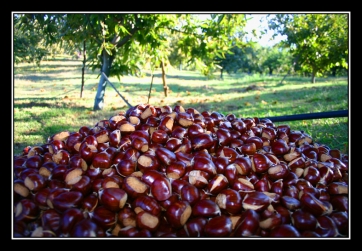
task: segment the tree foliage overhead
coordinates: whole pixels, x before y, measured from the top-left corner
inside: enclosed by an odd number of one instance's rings
[[[298,65],[301,66],[303,71],[311,73],[313,84],[315,81],[315,77],[324,72],[336,66],[341,66],[348,69],[348,30],[348,14],[278,14],[273,16],[269,21],[269,28],[273,29],[278,34],[287,36],[287,39],[283,42],[285,46],[289,47],[291,53],[297,60]]]
[[[211,14],[208,19],[200,19],[197,15],[189,14],[108,13],[90,14],[59,14],[50,13],[46,14],[18,14],[13,17],[20,22],[19,31],[34,30],[43,35],[47,45],[59,43],[71,43],[78,44],[87,41],[87,56],[88,65],[94,70],[99,70],[109,76],[115,76],[120,77],[126,74],[140,72],[144,64],[156,65],[167,57],[171,50],[169,42],[172,34],[179,34],[176,50],[181,51],[189,63],[193,63],[206,75],[211,75],[215,67],[215,56],[223,57],[228,50],[242,41],[233,38],[234,34],[243,28],[246,22],[243,14]],[[95,99],[94,110],[102,109],[105,89],[107,82],[101,74]]]
[[[20,19],[15,18],[13,24],[14,42],[13,40],[14,62],[17,63],[24,62],[31,63],[35,63],[39,65],[42,59],[47,55],[49,51],[43,46],[44,40],[42,34],[37,32],[35,29],[19,30],[20,23]]]

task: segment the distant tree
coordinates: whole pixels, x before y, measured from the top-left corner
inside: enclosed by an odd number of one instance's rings
[[[335,66],[340,66],[348,70],[348,55],[349,51],[348,42],[348,33],[349,29],[348,22],[348,14],[277,14],[268,20],[269,28],[273,29],[277,34],[286,35],[287,39],[281,42],[290,49],[291,54],[298,59],[297,63],[303,72],[311,72],[311,82],[315,83],[316,77],[328,71]]]
[[[240,69],[242,68],[243,64],[242,56],[243,54],[243,48],[241,47],[235,46],[223,57],[217,57],[216,56],[215,61],[220,67],[220,79],[223,79],[223,76],[224,72],[229,73],[227,74],[235,73]]]
[[[273,75],[274,72],[286,72],[293,66],[292,57],[287,49],[281,48],[276,45],[275,46],[266,48],[264,50],[266,58],[265,59],[262,64],[262,68],[267,69],[269,75]]]
[[[20,29],[21,20],[20,20],[18,15],[15,15],[13,22],[13,47],[14,63],[18,64],[22,62],[33,63],[40,65],[41,60],[49,54],[49,50],[47,50],[45,46],[45,42],[42,34],[35,31],[35,29],[21,30]],[[34,24],[35,27],[38,24]]]
[[[220,67],[220,78],[223,79],[223,73],[226,72],[229,74],[237,72],[237,71],[244,72],[251,74],[256,72],[261,73],[263,72],[262,64],[265,59],[265,52],[262,52],[262,47],[256,42],[248,42],[240,46],[235,46],[231,49],[229,53],[224,56],[226,57],[216,57],[215,61]]]

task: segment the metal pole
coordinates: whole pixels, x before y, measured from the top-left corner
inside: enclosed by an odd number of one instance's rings
[[[129,103],[128,102],[118,91],[113,84],[112,84],[104,73],[105,72],[101,72],[107,81],[115,90],[118,94],[125,102],[131,109],[132,105]]]
[[[344,117],[348,117],[348,110],[341,110],[337,111],[324,112],[312,113],[303,114],[289,115],[283,116],[269,117],[265,117],[273,122],[289,121],[302,120],[316,119],[327,118]]]

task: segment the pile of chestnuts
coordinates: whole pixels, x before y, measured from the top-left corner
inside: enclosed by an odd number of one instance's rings
[[[93,126],[83,126],[76,132],[62,131],[49,137],[45,144],[24,148],[22,154],[13,157],[13,238],[65,238],[69,237],[128,238],[196,238],[200,237],[225,238],[318,238],[349,238],[349,196],[348,155],[313,141],[312,137],[303,131],[292,129],[286,124],[276,126],[270,119],[239,118],[232,114],[224,115],[218,112],[200,112],[193,108],[185,108],[180,105],[159,107],[148,104],[139,104],[104,120],[99,121]]]

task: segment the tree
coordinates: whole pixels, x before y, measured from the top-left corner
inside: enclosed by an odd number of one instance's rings
[[[177,33],[181,35],[176,47],[183,53],[190,63],[195,63],[204,75],[211,75],[215,68],[214,59],[215,55],[223,57],[231,47],[233,42],[240,43],[233,35],[245,26],[244,14],[211,14],[209,19],[200,20],[196,15],[188,14],[109,14],[23,14],[20,19],[22,30],[34,29],[36,23],[38,31],[43,33],[47,44],[70,42],[77,44],[87,41],[87,60],[92,70],[99,70],[107,76],[115,76],[119,78],[126,74],[134,74],[142,70],[145,58],[153,65],[159,62],[165,62],[169,47],[169,34]],[[103,109],[105,89],[107,84],[106,78],[101,73],[100,76],[93,109],[98,110]]]
[[[307,71],[311,73],[311,82],[315,84],[315,77],[329,70],[335,66],[341,66],[348,69],[348,14],[278,14],[268,20],[269,28],[282,35],[286,35],[287,39],[281,42],[289,48],[293,56],[298,59],[297,65],[301,66],[302,71]]]
[[[228,54],[226,54],[224,58],[222,57],[217,57],[216,56],[215,61],[220,67],[220,79],[223,79],[223,75],[226,71],[228,74],[235,73],[243,66],[242,56],[243,52],[243,49],[236,46],[232,48]]]
[[[286,72],[290,69],[293,64],[292,62],[292,58],[288,50],[284,48],[280,48],[277,44],[271,48],[264,48],[264,50],[266,57],[262,64],[262,68],[264,68],[268,69],[268,75],[272,75],[274,71],[281,72]]]
[[[44,42],[42,34],[35,32],[31,29],[24,31],[19,30],[20,23],[20,19],[16,15],[13,22],[13,28],[14,38],[13,42],[14,60],[16,64],[21,62],[34,63],[39,65],[42,59],[50,53],[45,49]]]

